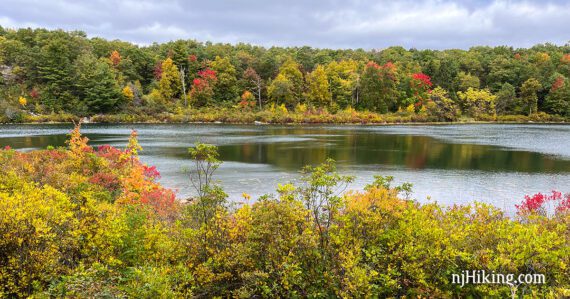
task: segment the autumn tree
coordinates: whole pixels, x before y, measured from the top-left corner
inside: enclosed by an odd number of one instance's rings
[[[153,74],[154,80],[155,80],[159,81],[162,77],[163,70],[162,69],[162,65],[163,61],[158,61],[154,64],[153,69]]]
[[[394,65],[390,63],[380,66],[374,62],[370,61],[365,67],[364,72],[361,78],[361,101],[358,105],[362,108],[381,113],[387,113],[390,107],[396,104],[397,96],[397,84],[396,69]]]
[[[191,54],[187,57],[188,63],[187,61],[188,67],[188,81],[191,82],[196,77],[198,73],[202,68],[202,64],[198,59],[198,58],[195,54]]]
[[[303,75],[301,71],[298,63],[293,59],[289,58],[283,63],[279,69],[278,77],[272,82],[276,82],[283,87],[283,84],[286,80],[288,83],[284,85],[289,85],[289,92],[292,93],[286,97],[291,99],[285,101],[286,104],[290,106],[294,106],[302,101],[303,89]],[[276,89],[274,86],[272,89]],[[276,88],[281,90],[282,88]]]
[[[554,80],[554,82],[547,97],[545,99],[544,106],[547,111],[556,114],[564,116],[570,116],[570,85],[567,78],[560,76]]]
[[[23,107],[25,107],[26,106],[28,102],[26,98],[22,96],[21,95],[18,99],[18,103]]]
[[[111,53],[110,58],[110,60],[114,68],[117,68],[121,62],[121,57],[120,53],[116,50],[115,50]]]
[[[130,86],[126,85],[122,90],[122,95],[130,102],[132,102],[134,98],[134,93]]]
[[[262,109],[262,102],[261,93],[263,86],[263,81],[256,71],[253,68],[249,67],[244,71],[243,78],[249,83],[247,84],[249,87],[251,92],[255,93],[259,106],[260,109]]]
[[[559,65],[558,66],[557,72],[561,73],[563,76],[568,77],[570,76],[570,53],[566,53],[561,56]]]
[[[425,105],[428,115],[432,116],[438,121],[453,121],[457,119],[460,114],[460,110],[453,100],[451,100],[449,96],[447,91],[440,87],[437,87],[431,91]]]
[[[256,105],[255,97],[254,96],[250,91],[247,90],[243,92],[240,98],[241,98],[241,100],[238,104],[238,107],[242,109],[248,110],[255,107]]]
[[[212,98],[214,94],[214,87],[217,81],[216,72],[210,69],[206,69],[198,72],[198,77],[193,80],[191,89],[189,95],[193,106],[198,107],[202,107],[208,105],[212,102]]]
[[[161,95],[164,100],[168,101],[173,99],[180,95],[181,89],[181,84],[179,75],[179,71],[177,67],[171,58],[168,58],[162,62],[161,67],[161,72],[159,84],[159,90]]]
[[[330,88],[325,69],[322,65],[318,65],[311,73],[307,75],[307,98],[310,103],[318,107],[326,107],[330,106],[331,102],[331,95]]]
[[[351,60],[343,60],[339,62],[334,61],[326,65],[327,77],[330,85],[332,101],[340,106],[340,107],[355,106],[356,102],[356,95],[359,78],[358,67],[358,62]]]
[[[411,77],[409,82],[410,86],[411,97],[405,103],[409,105],[413,105],[418,112],[424,104],[424,102],[428,99],[430,90],[431,90],[432,84],[430,76],[423,73],[414,73]]]
[[[268,94],[270,98],[274,103],[279,104],[284,104],[289,106],[293,106],[296,104],[294,88],[294,84],[283,74],[279,74],[275,79],[271,81],[268,90]]]
[[[465,92],[457,92],[463,112],[468,115],[475,118],[485,115],[493,115],[496,113],[495,108],[495,104],[496,96],[491,93],[488,89],[476,89],[470,88]]]

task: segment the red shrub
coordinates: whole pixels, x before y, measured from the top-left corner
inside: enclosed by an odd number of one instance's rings
[[[153,180],[156,179],[160,178],[160,173],[156,168],[156,166],[151,166],[143,165],[143,168],[145,177],[146,177]]]
[[[118,190],[120,186],[120,182],[118,178],[113,174],[108,172],[98,172],[93,175],[93,176],[89,178],[89,182],[93,184],[95,184],[101,186],[110,191],[114,191]]]
[[[555,206],[555,212],[558,213],[564,212],[570,210],[570,193],[563,196],[562,192],[557,191],[553,190],[550,194],[546,194],[538,193],[531,196],[526,195],[524,201],[519,205],[514,205],[517,209],[517,214],[522,215],[530,214],[535,213],[547,213],[546,209],[545,204],[552,202]]]

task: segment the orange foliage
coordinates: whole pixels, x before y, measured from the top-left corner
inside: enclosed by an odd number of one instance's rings
[[[81,136],[79,124],[70,132],[70,138],[68,142],[69,151],[62,148],[24,152],[20,152],[8,149],[0,152],[0,163],[7,166],[0,171],[0,176],[12,172],[17,173],[25,180],[33,181],[48,185],[67,193],[86,192],[95,192],[119,205],[140,205],[149,207],[160,216],[168,217],[172,216],[178,211],[179,207],[174,191],[161,186],[156,180],[160,175],[155,167],[148,167],[139,160],[138,153],[142,149],[138,142],[136,130],[132,132],[127,148],[123,150],[108,145],[100,146],[95,150],[87,144],[88,138]]]
[[[111,53],[110,58],[111,61],[113,66],[116,67],[120,64],[121,60],[121,57],[119,52],[115,50]]]

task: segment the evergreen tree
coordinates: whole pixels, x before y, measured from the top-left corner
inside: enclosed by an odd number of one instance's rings
[[[74,109],[77,98],[73,96],[73,71],[72,67],[74,58],[71,53],[69,42],[59,37],[47,42],[40,50],[35,60],[38,77],[38,82],[45,86],[44,91],[43,102],[49,110],[55,111],[64,110],[70,110]]]
[[[171,44],[171,46],[168,52],[167,56],[172,59],[175,65],[179,68],[184,68],[188,69],[188,57],[189,55],[186,42],[183,40],[177,40]]]
[[[84,53],[76,61],[74,65],[76,77],[76,87],[78,91],[79,100],[83,107],[86,107],[90,113],[108,112],[119,104],[121,97],[121,90],[115,79],[113,71],[110,65],[104,61],[98,60],[90,53]]]

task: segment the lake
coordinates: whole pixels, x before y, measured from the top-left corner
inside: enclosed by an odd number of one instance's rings
[[[296,180],[303,165],[321,163],[328,157],[335,159],[341,173],[357,176],[351,189],[360,189],[372,181],[374,175],[393,175],[396,183],[413,182],[413,197],[421,202],[436,201],[446,205],[476,201],[491,203],[510,212],[525,194],[555,190],[570,192],[570,125],[504,125],[500,124],[460,125],[345,126],[273,126],[194,124],[84,124],[81,129],[93,145],[108,144],[124,148],[132,128],[138,130],[142,148],[141,159],[150,165],[156,165],[162,176],[161,181],[164,185],[178,190],[179,197],[183,198],[192,194],[187,171],[192,165],[187,149],[197,141],[217,145],[224,163],[217,173],[217,177],[232,200],[241,200],[241,192],[247,192],[254,198],[260,195],[273,192],[278,184]],[[14,149],[28,150],[63,145],[72,125],[0,125],[0,146],[10,145]]]

